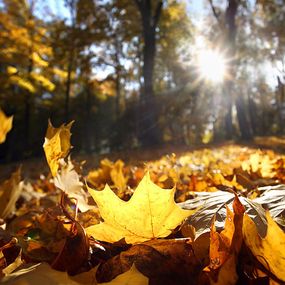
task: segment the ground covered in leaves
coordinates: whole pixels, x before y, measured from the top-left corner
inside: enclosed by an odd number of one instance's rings
[[[0,231],[0,256],[1,282],[5,284],[138,284],[176,285],[205,284],[285,284],[285,156],[275,151],[232,144],[215,147],[168,154],[156,160],[131,159],[125,160],[106,158],[101,160],[99,167],[86,171],[85,164],[70,159],[70,124],[55,128],[49,124],[44,146],[50,173],[45,173],[39,169],[29,177],[22,178],[20,168],[12,173],[10,178],[0,184],[0,213],[2,225]]]

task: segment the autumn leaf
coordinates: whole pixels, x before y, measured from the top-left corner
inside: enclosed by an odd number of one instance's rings
[[[20,269],[4,277],[0,282],[9,285],[40,285],[38,284],[45,285],[66,285],[64,284],[73,285],[88,284],[92,284],[97,285],[94,282],[94,270],[90,270],[89,272],[79,274],[75,280],[66,273],[68,272],[61,272],[53,269],[46,263],[39,263],[35,264],[27,264]]]
[[[258,188],[258,191],[261,192],[261,195],[253,200],[254,202],[258,203],[268,210],[271,216],[279,225],[283,227],[284,230],[285,226],[285,186],[283,185],[275,185],[273,186],[267,186]]]
[[[285,270],[284,272],[285,264],[285,233],[281,230],[277,224],[272,218],[268,212],[266,212],[266,216],[268,224],[267,231],[265,238],[261,238],[253,221],[246,215],[244,216],[243,229],[243,234],[245,243],[250,250],[260,263],[269,271],[273,273],[276,277],[285,282]]]
[[[23,184],[19,181],[21,180],[20,169],[19,169],[13,173],[10,178],[0,185],[0,217],[4,219],[8,217],[15,209],[15,205],[21,193]]]
[[[230,205],[234,200],[235,196],[232,192],[219,191],[214,192],[195,192],[195,198],[179,204],[183,209],[191,210],[196,209],[198,210],[186,220],[186,224],[194,226],[196,232],[195,236],[196,240],[200,235],[207,232],[210,232],[210,228],[215,215],[215,226],[218,230],[222,230],[224,227],[224,222],[226,219],[226,205]],[[260,235],[265,236],[266,226],[265,212],[261,205],[247,198],[243,197],[239,197],[239,199],[242,203],[246,209],[246,213],[253,219],[255,223],[258,227],[258,231]]]
[[[238,256],[243,240],[242,233],[243,217],[245,209],[236,195],[233,204],[233,212],[226,206],[227,213],[224,230],[219,233],[216,230],[214,222],[212,223],[210,235],[210,248],[209,252],[210,262],[209,266],[204,270],[209,272],[210,278],[214,280],[213,284],[235,284],[238,278],[236,270],[236,265]],[[223,267],[225,266],[226,270]]]
[[[70,140],[71,134],[70,130],[73,123],[72,120],[68,125],[63,124],[58,128],[54,128],[49,120],[48,124],[48,128],[46,133],[45,140],[43,147],[45,152],[46,158],[50,168],[53,176],[56,176],[58,170],[60,165],[60,159],[65,158],[68,154],[71,147]]]
[[[114,163],[108,159],[104,159],[100,161],[100,165],[101,167],[97,170],[90,171],[87,178],[88,182],[92,184],[95,187],[103,187],[106,183],[114,185],[119,196],[123,196],[125,190],[127,186],[128,177],[125,176],[123,172],[124,164],[123,160],[118,160]]]
[[[13,116],[7,117],[4,112],[0,109],[0,144],[4,142],[5,142],[7,133],[11,130],[12,126],[13,118]]]
[[[203,268],[203,264],[194,251],[193,245],[189,239],[181,239],[162,239],[150,240],[140,244],[135,245],[100,264],[96,273],[96,278],[97,282],[109,282],[118,276],[128,271],[134,263],[139,272],[149,278],[150,284],[162,285],[167,284],[173,284],[186,285],[197,284],[198,277]]]
[[[60,189],[64,192],[70,197],[75,198],[77,201],[77,205],[80,210],[80,211],[84,212],[95,207],[88,205],[88,196],[87,198],[88,193],[85,192],[82,188],[83,184],[80,180],[80,178],[79,174],[75,171],[74,166],[71,161],[69,156],[67,163],[62,166],[60,171],[58,172],[54,178],[54,183],[56,187]]]
[[[149,283],[149,279],[137,270],[137,269],[134,263],[131,268],[127,271],[119,275],[111,281],[106,283],[98,283],[98,285],[142,285],[148,285]]]
[[[123,239],[130,244],[141,242],[155,238],[166,237],[187,217],[195,211],[185,210],[181,209],[174,201],[175,188],[168,190],[162,189],[153,183],[150,179],[149,173],[147,173],[139,184],[130,200],[126,202],[120,199],[107,185],[103,191],[98,191],[88,188],[89,192],[97,204],[101,215],[105,222],[87,228],[87,233],[96,239],[109,242],[115,242]]]

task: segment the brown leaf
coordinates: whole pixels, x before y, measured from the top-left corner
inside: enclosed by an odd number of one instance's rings
[[[98,282],[106,282],[111,280],[120,274],[130,269],[133,263],[139,271],[150,279],[150,284],[165,284],[163,285],[172,284],[186,285],[196,284],[196,281],[203,267],[195,255],[191,244],[188,239],[177,239],[175,240],[154,240],[135,245],[104,263],[99,266],[96,276]]]
[[[67,271],[71,276],[77,273],[82,265],[88,260],[89,250],[89,241],[83,228],[78,222],[75,222],[73,230],[66,238],[64,245],[62,249],[52,264],[52,268],[62,271]]]

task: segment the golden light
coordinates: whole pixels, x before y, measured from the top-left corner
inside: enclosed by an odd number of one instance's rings
[[[214,50],[201,50],[198,54],[198,69],[201,76],[205,79],[214,83],[219,83],[223,81],[226,71],[226,62],[222,54]]]

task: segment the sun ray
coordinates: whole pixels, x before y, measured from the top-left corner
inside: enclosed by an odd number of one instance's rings
[[[213,83],[218,83],[222,82],[225,76],[226,72],[226,61],[222,54],[217,51],[208,49],[202,49],[198,54],[198,69],[200,76],[204,79]]]

